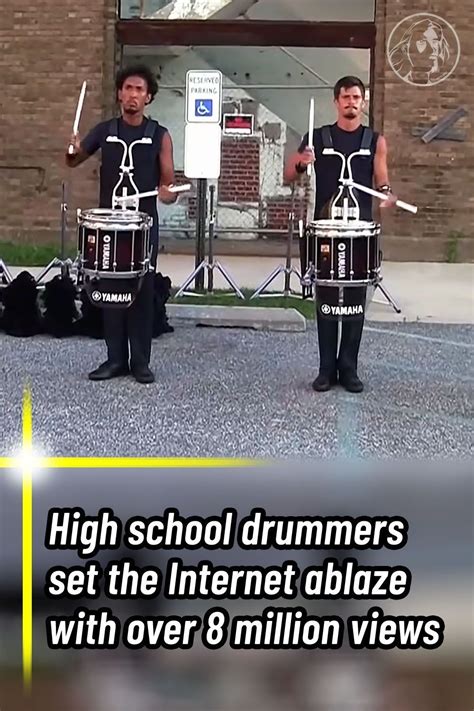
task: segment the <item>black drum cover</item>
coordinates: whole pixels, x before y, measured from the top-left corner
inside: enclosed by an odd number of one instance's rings
[[[130,307],[134,302],[138,294],[143,282],[143,277],[132,279],[109,279],[90,277],[85,277],[84,288],[89,299],[94,306],[105,309],[125,309]]]

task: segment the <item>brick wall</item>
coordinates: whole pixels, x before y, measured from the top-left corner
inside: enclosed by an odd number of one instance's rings
[[[260,140],[253,138],[225,138],[222,143],[221,176],[219,180],[219,202],[246,202],[255,203],[259,201],[260,181]]]
[[[279,229],[288,230],[288,220],[292,202],[291,197],[280,197],[268,198],[266,205],[266,227],[273,229]],[[295,215],[294,229],[296,234],[298,228],[297,224],[300,217],[305,219],[307,211],[307,199],[296,198],[294,207]]]
[[[115,48],[114,43],[115,0],[85,0],[79,4],[74,0],[44,0],[34,3],[24,0],[15,0],[2,4],[0,28],[0,69],[3,79],[0,129],[0,240],[59,242],[61,182],[67,180],[71,227],[75,224],[74,210],[75,206],[92,207],[97,205],[96,161],[92,159],[72,172],[64,166],[64,153],[70,135],[81,84],[84,79],[88,79],[88,91],[80,125],[82,134],[112,109],[110,84],[114,71]]]
[[[417,216],[398,210],[383,219],[384,234],[389,238],[387,256],[438,261],[446,258],[447,242],[452,231],[464,236],[458,240],[458,254],[461,259],[473,260],[474,230],[474,191],[472,187],[474,168],[474,138],[473,133],[474,95],[472,91],[472,78],[474,71],[474,55],[471,35],[474,24],[474,2],[470,0],[419,0],[415,6],[408,0],[377,0],[377,42],[375,67],[374,114],[376,129],[383,132],[388,142],[390,177],[393,186],[400,198],[417,205],[419,209]],[[453,25],[460,41],[461,53],[459,62],[454,72],[441,83],[431,86],[414,86],[400,79],[392,69],[386,55],[386,47],[391,32],[398,22],[411,15],[419,12],[428,12],[439,16]],[[458,122],[455,128],[467,131],[468,139],[464,143],[437,139],[427,144],[410,134],[414,126],[431,126],[446,113],[461,106],[468,110],[469,115]]]
[[[388,141],[391,182],[400,197],[420,206],[416,216],[398,210],[383,219],[384,249],[387,259],[445,260],[450,233],[457,233],[458,258],[473,260],[474,156],[472,76],[474,72],[474,54],[471,37],[474,18],[474,0],[419,0],[415,7],[407,0],[376,0],[377,45],[375,55],[375,88],[372,97],[376,130],[382,130]],[[97,205],[97,159],[92,159],[73,171],[66,169],[63,156],[70,132],[79,90],[84,78],[89,84],[81,125],[82,133],[113,110],[112,79],[116,63],[116,49],[114,44],[115,0],[85,0],[79,4],[74,0],[41,0],[36,3],[10,0],[2,5],[0,28],[0,66],[4,79],[0,117],[0,240],[59,242],[61,182],[66,179],[69,193],[69,221],[73,228],[75,206],[92,207]],[[442,83],[429,87],[413,86],[403,81],[393,72],[386,55],[386,45],[391,31],[401,19],[422,11],[438,15],[454,25],[461,44],[461,58],[454,73]],[[220,201],[257,203],[260,182],[259,145],[254,139],[224,139],[219,193]],[[426,145],[410,134],[413,127],[432,124],[449,111],[463,105],[470,113],[456,125],[469,134],[466,142],[434,141]],[[269,208],[268,214],[273,227],[289,211],[277,199]]]

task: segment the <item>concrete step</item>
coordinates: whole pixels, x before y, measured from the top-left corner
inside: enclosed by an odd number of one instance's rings
[[[292,308],[287,309],[275,307],[268,308],[261,307],[179,304],[167,304],[167,312],[171,322],[176,321],[185,324],[191,324],[214,327],[243,328],[265,331],[306,332],[306,318],[296,310]]]

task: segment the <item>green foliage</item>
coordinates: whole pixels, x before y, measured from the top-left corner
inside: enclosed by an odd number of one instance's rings
[[[446,261],[449,263],[457,263],[459,256],[459,240],[465,237],[464,233],[459,231],[451,231],[448,235],[448,240],[446,250]]]

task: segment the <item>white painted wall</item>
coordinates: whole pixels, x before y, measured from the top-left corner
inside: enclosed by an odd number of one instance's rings
[[[375,5],[375,0],[258,0],[246,14],[246,18],[254,20],[287,20],[324,21],[372,21],[374,17]]]
[[[248,19],[283,20],[332,21],[370,21],[374,19],[375,0],[171,0],[167,3],[162,0],[144,0],[144,8],[145,16],[150,17],[177,19],[235,19],[243,16]],[[140,0],[122,0],[122,16],[138,15],[140,10]]]

